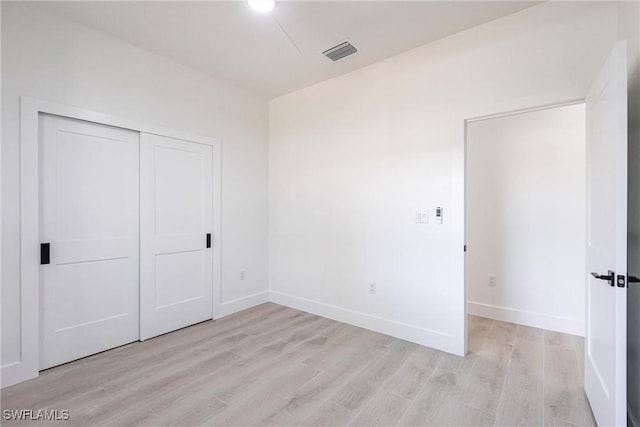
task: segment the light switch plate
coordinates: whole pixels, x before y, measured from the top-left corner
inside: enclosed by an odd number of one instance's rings
[[[416,223],[427,224],[429,215],[428,216],[428,211],[417,211],[416,216]]]

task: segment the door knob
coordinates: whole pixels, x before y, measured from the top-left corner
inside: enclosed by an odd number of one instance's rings
[[[615,274],[613,271],[609,270],[607,274],[608,275],[601,275],[597,273],[593,272],[591,272],[591,274],[594,278],[607,281],[609,285],[613,287],[614,285],[615,278]]]

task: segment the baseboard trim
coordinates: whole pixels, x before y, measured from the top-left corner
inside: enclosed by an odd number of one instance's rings
[[[521,310],[471,301],[467,302],[467,310],[468,314],[519,324],[527,326],[550,330],[574,335],[585,336],[585,322],[577,319],[555,316],[543,313]]]
[[[0,378],[1,388],[5,388],[37,377],[39,373],[37,369],[32,369],[23,361],[8,364],[0,368]]]
[[[269,302],[269,294],[266,290],[262,292],[256,293],[248,296],[221,303],[217,310],[214,310],[214,319],[218,319],[235,313],[240,311],[245,310],[264,303]]]
[[[270,291],[269,298],[271,302],[348,324],[384,334],[454,354],[463,355],[464,351],[460,343],[455,342],[454,337],[450,334],[428,329],[357,311],[308,299],[280,292]]]

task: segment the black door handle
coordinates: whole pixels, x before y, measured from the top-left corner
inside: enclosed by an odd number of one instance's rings
[[[211,248],[211,233],[207,233],[206,236],[206,248]]]
[[[628,276],[628,283],[640,283],[640,278],[639,278],[635,276],[630,276],[632,275]]]
[[[50,243],[41,243],[40,248],[40,263],[41,265],[45,265],[50,264]]]
[[[607,275],[601,275],[597,273],[593,272],[591,272],[591,274],[594,278],[607,281],[609,285],[613,287],[614,285],[615,278],[615,274],[613,271],[609,270]]]

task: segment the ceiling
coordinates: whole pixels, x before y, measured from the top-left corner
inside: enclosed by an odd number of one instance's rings
[[[427,43],[532,6],[540,1],[281,1],[277,1],[275,10],[269,14],[260,14],[249,8],[245,1],[98,1],[40,2],[41,6],[140,47],[268,98],[272,98],[351,71]],[[359,50],[356,54],[334,63],[322,55],[323,51],[346,39],[350,40]]]

